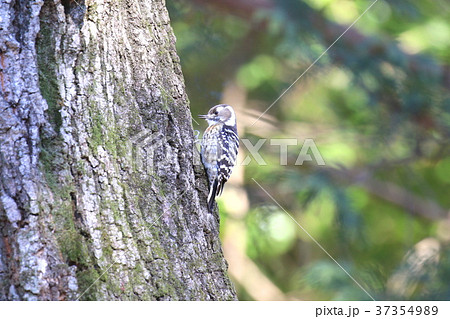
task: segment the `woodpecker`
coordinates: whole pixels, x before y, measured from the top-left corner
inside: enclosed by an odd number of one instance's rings
[[[209,110],[208,114],[199,116],[207,121],[209,126],[204,132],[201,144],[201,159],[207,174],[209,182],[208,209],[212,211],[214,201],[216,196],[220,196],[223,190],[224,185],[231,175],[232,170],[236,163],[237,156],[239,145],[239,139],[237,131],[236,118],[235,112],[231,106],[226,104],[220,104],[213,107]]]

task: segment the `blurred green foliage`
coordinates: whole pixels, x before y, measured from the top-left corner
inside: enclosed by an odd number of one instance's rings
[[[279,165],[279,149],[266,142],[260,151],[267,165],[260,166],[253,160],[245,168],[244,190],[250,200],[250,210],[238,221],[245,224],[246,254],[284,294],[302,299],[365,300],[369,298],[341,268],[320,249],[314,239],[376,299],[450,299],[450,222],[447,215],[450,207],[450,4],[445,0],[423,1],[379,1],[269,110],[266,117],[252,125],[254,118],[240,129],[240,135],[255,144],[258,138],[297,138],[300,145],[289,147],[288,166]],[[247,104],[243,112],[253,109],[261,113],[284,92],[373,1],[364,0],[275,0],[271,8],[255,8],[244,17],[232,4],[225,10],[214,1],[206,4],[202,1],[168,1],[168,6],[194,117],[221,101],[224,88],[232,82],[245,92]],[[294,164],[304,138],[313,138],[326,164],[324,168],[311,163],[300,166]],[[251,180],[260,183],[304,229],[300,227]],[[221,202],[222,218],[221,232],[226,234],[229,218],[226,208]],[[243,284],[236,282],[241,299],[252,299]],[[270,124],[263,135],[257,127]],[[195,129],[204,129],[206,123],[194,124]]]

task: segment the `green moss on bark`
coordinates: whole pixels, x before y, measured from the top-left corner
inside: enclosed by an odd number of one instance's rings
[[[62,123],[60,111],[62,103],[63,103],[58,90],[58,84],[55,70],[57,66],[57,62],[55,56],[55,47],[53,31],[47,23],[41,22],[40,31],[37,39],[36,46],[40,90],[42,95],[47,102],[48,106],[48,113],[50,122],[54,125],[56,131],[58,131]]]

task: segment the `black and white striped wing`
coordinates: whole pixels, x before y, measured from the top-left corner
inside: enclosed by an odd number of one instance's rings
[[[221,132],[220,136],[221,152],[220,157],[217,164],[218,166],[218,186],[216,192],[216,196],[220,196],[223,190],[224,185],[230,177],[233,169],[236,163],[239,145],[239,138],[235,128],[224,126]]]

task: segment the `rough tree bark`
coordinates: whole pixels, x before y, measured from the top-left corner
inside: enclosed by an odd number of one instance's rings
[[[163,0],[0,0],[0,168],[1,172],[0,231],[0,299],[19,300],[68,300],[79,299],[122,300],[223,300],[236,299],[235,291],[229,279],[218,236],[218,218],[206,210],[206,181],[203,168],[198,163],[188,103],[173,34]]]

